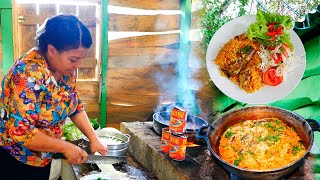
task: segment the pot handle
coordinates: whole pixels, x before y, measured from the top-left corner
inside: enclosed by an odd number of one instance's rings
[[[310,126],[313,131],[319,131],[320,133],[320,124],[317,120],[313,119],[306,119],[306,120]]]
[[[207,140],[208,139],[207,135],[207,131],[206,131],[204,135],[202,132],[203,130],[207,130],[208,128],[210,125],[206,125],[208,126],[203,126],[198,129],[196,133],[196,138],[199,139],[203,139]]]
[[[128,134],[123,134],[129,139],[132,137]]]

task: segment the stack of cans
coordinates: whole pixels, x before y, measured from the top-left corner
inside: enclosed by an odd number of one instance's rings
[[[163,128],[162,130],[161,149],[164,153],[168,153],[170,158],[175,159],[173,160],[181,161],[185,159],[186,148],[187,140],[187,136],[185,133],[187,121],[187,111],[184,110],[178,107],[174,107],[172,110],[170,118],[170,123],[169,128]]]

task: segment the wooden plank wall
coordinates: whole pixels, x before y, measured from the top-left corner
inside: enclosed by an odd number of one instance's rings
[[[96,76],[96,69],[98,61],[95,56],[96,56],[96,22],[97,24],[96,15],[96,5],[88,5],[86,6],[79,6],[79,12],[78,16],[89,29],[91,33],[93,39],[93,43],[86,58],[83,61],[83,65],[78,71],[78,77],[77,88],[80,93],[81,99],[84,103],[87,110],[88,116],[94,118],[99,117],[99,81]],[[23,20],[18,23],[18,33],[20,38],[18,38],[18,46],[19,44],[18,52],[19,56],[35,46],[34,38],[37,27],[37,25],[41,25],[45,19],[61,13],[73,14],[76,15],[76,5],[59,5],[59,12],[57,12],[57,6],[54,4],[39,4],[39,14],[36,13],[36,4],[17,4],[17,16],[23,17]]]
[[[109,55],[107,85],[107,123],[119,123],[123,121],[146,121],[148,117],[152,114],[153,110],[157,105],[162,92],[159,91],[155,72],[162,72],[175,78],[175,72],[174,68],[178,55],[178,49],[169,47],[179,42],[179,32],[165,33],[167,31],[179,30],[179,26],[180,14],[169,15],[159,14],[148,15],[128,14],[124,11],[119,13],[109,13],[109,32],[128,32],[132,31],[141,32],[162,32],[165,34],[141,35],[142,36],[134,35],[130,37],[115,39],[109,33]],[[180,0],[165,0],[161,1],[155,0],[144,1],[134,0],[109,0],[109,5],[127,8],[132,8],[141,9],[141,11],[150,10],[170,10],[168,11],[180,10]]]
[[[159,75],[167,81],[174,81],[176,77],[175,69],[178,57],[179,32],[161,34],[135,36],[116,39],[109,33],[109,55],[107,85],[107,123],[119,123],[125,121],[146,121],[157,107],[159,103],[164,103],[160,98],[175,102],[176,96],[176,86],[165,85],[166,91],[162,90],[158,85]],[[180,30],[180,14],[172,14],[168,15],[160,14],[150,15],[128,14],[124,13],[109,13],[109,32],[127,32],[131,31],[144,32],[164,32]],[[199,42],[191,42],[192,50],[190,54],[190,61],[196,61],[201,65],[191,68],[194,73],[192,78],[197,80],[203,85],[196,93],[197,100],[202,111],[201,116],[206,119],[208,113],[211,109],[212,85],[205,67],[205,57],[199,48]],[[160,1],[156,0],[143,1],[135,0],[109,0],[109,5],[121,7],[141,9],[144,10],[176,10],[180,11],[180,0],[164,0]],[[196,18],[193,18],[193,29],[197,25]]]

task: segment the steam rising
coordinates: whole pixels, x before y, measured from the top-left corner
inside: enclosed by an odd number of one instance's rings
[[[183,62],[188,64],[180,65],[183,67],[180,67],[179,63],[169,64],[163,64],[160,66],[160,70],[154,73],[154,78],[156,81],[160,93],[158,106],[156,107],[155,112],[162,111],[170,111],[175,105],[180,107],[189,112],[187,113],[197,116],[200,112],[198,101],[196,98],[196,93],[201,87],[203,84],[196,79],[196,75],[198,74],[198,70],[200,66],[200,60],[191,54],[189,60]],[[173,58],[177,59],[176,57]]]

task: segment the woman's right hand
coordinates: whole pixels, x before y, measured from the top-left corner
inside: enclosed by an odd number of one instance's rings
[[[71,164],[81,164],[85,162],[87,158],[88,155],[84,150],[77,146],[71,143],[68,143],[68,146],[65,147],[65,151],[63,152],[62,152],[66,158],[67,161]]]

